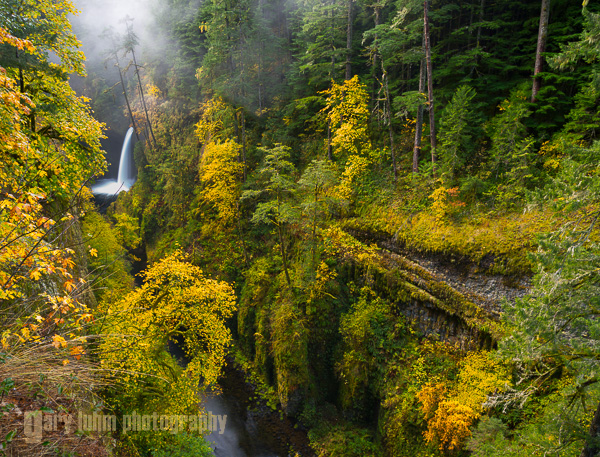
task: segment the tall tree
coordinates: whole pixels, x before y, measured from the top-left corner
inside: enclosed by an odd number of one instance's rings
[[[346,48],[345,80],[350,80],[352,77],[352,62],[351,64],[352,56],[353,27],[353,6],[354,0],[347,0],[347,25]]]
[[[108,60],[114,60],[114,65],[117,69],[119,74],[119,79],[122,91],[130,117],[134,131],[138,140],[140,138],[134,115],[132,109],[127,90],[123,76],[123,70],[120,63],[119,54],[122,50],[119,41],[121,41],[112,28],[103,31],[102,38],[106,38],[110,41],[111,45],[107,52],[108,56],[105,61],[105,65]]]
[[[242,231],[239,200],[241,192],[240,192],[243,176],[243,166],[238,159],[240,146],[233,141],[227,140],[223,142],[210,142],[205,145],[201,160],[200,171],[201,180],[205,186],[203,193],[204,199],[212,205],[218,212],[218,222],[221,226],[226,227],[231,224],[235,224],[243,252],[246,265],[248,266],[249,260],[246,244]]]
[[[294,192],[296,185],[292,178],[295,168],[290,159],[290,148],[280,144],[271,149],[259,148],[265,155],[265,162],[260,171],[267,179],[265,189],[258,191],[246,190],[241,198],[253,198],[265,194],[269,200],[258,204],[252,219],[253,223],[263,223],[276,227],[284,273],[287,284],[291,288],[292,284],[289,272],[288,250],[287,250],[284,236],[285,228],[295,217],[295,209],[291,204],[288,198],[290,194]]]
[[[476,115],[472,105],[472,101],[476,95],[476,91],[469,86],[464,85],[459,87],[450,101],[443,111],[440,121],[439,155],[442,169],[452,180],[465,168],[476,149],[477,132],[480,122]]]
[[[305,191],[307,195],[302,205],[303,209],[311,220],[311,239],[312,245],[311,268],[316,269],[316,257],[318,244],[317,237],[317,229],[320,216],[327,214],[327,205],[331,199],[327,192],[332,188],[336,181],[336,175],[334,166],[329,161],[321,160],[313,160],[309,166],[307,167],[298,183]]]
[[[430,135],[431,155],[434,173],[435,175],[435,165],[437,160],[436,153],[437,144],[435,118],[434,103],[433,80],[432,58],[431,51],[431,42],[429,16],[429,0],[424,0],[424,28],[425,52],[427,72],[428,94],[428,104],[430,124]]]
[[[137,36],[133,31],[133,18],[128,16],[124,18],[127,31],[124,43],[124,47],[127,53],[131,52],[133,60],[134,70],[138,83],[138,88],[142,105],[144,111],[149,132],[155,147],[157,143],[150,119],[140,75],[140,67],[137,62],[135,51],[135,48],[139,43]]]
[[[373,12],[375,29],[375,33],[373,39],[373,48],[371,52],[372,73],[373,81],[373,88],[372,99],[375,103],[379,89],[379,85],[377,80],[378,68],[378,60],[379,48],[378,50],[379,42],[378,44],[379,36],[377,30],[381,23],[381,9],[385,4],[386,0],[381,1],[377,0],[370,6],[373,8]]]
[[[28,136],[34,153],[24,154],[13,165],[19,164],[19,173],[13,167],[13,175],[19,175],[24,189],[38,187],[44,191],[49,199],[72,199],[72,193],[95,174],[103,172],[105,164],[101,151],[100,140],[102,133],[102,125],[92,118],[87,99],[77,96],[70,86],[68,79],[70,74],[85,75],[83,52],[78,49],[79,43],[72,30],[68,15],[77,13],[73,5],[69,0],[54,1],[10,0],[0,4],[0,27],[13,37],[27,40],[28,46],[20,49],[10,44],[0,44],[0,57],[7,79],[14,81],[21,94],[31,102],[23,119],[28,121],[21,128],[22,134]],[[52,63],[48,55],[55,55],[58,63]]]
[[[536,393],[553,383],[558,392],[537,414],[533,425],[516,433],[521,438],[513,444],[524,450],[535,440],[539,455],[579,455],[586,457],[598,455],[600,433],[600,414],[596,408],[600,401],[600,392],[598,388],[600,363],[600,283],[598,275],[600,264],[600,246],[594,235],[600,216],[598,209],[600,188],[594,176],[598,170],[600,149],[597,143],[591,148],[582,148],[561,163],[561,171],[539,195],[539,203],[559,211],[565,223],[559,230],[543,237],[535,257],[537,269],[531,293],[507,307],[502,316],[511,330],[501,344],[501,354],[516,365],[516,389],[497,395],[491,406],[497,401],[504,404],[522,406],[533,399]],[[507,445],[506,440],[498,442],[498,452],[491,455],[504,455]],[[540,435],[554,439],[538,440]]]
[[[541,5],[541,9],[539,23],[539,28],[536,54],[531,102],[535,103],[537,95],[541,87],[542,82],[541,77],[537,76],[543,71],[543,53],[545,52],[548,34],[548,28],[550,8],[550,0],[542,0]]]
[[[413,173],[418,173],[418,165],[422,142],[423,118],[423,104],[419,102],[417,109],[417,115],[415,129],[415,135],[413,153],[413,162],[412,169]],[[419,76],[419,82],[418,91],[419,95],[424,93],[425,87],[426,67],[425,54],[423,51],[423,57],[421,58]],[[423,49],[424,47],[424,39],[423,41]]]
[[[289,78],[295,93],[295,97],[299,98],[307,96],[307,89],[325,90],[332,80],[337,80],[345,75],[345,70],[347,39],[347,10],[340,0],[332,0],[325,2],[314,0],[308,0],[302,4],[297,13],[298,27],[294,41],[294,53],[295,61],[292,66]]]

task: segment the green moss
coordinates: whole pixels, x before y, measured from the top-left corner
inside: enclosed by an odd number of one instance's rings
[[[126,258],[126,251],[119,242],[115,233],[109,222],[101,215],[94,211],[89,211],[81,222],[82,238],[88,254],[87,259],[92,281],[94,292],[98,301],[110,302],[121,299],[125,294],[133,289],[133,278],[129,272],[130,266]],[[89,255],[90,250],[96,255]]]
[[[481,330],[489,328],[489,324],[492,317],[489,312],[474,303],[462,294],[454,289],[446,283],[436,280],[431,273],[416,264],[399,256],[395,259],[401,266],[393,271],[402,279],[418,287],[421,293],[425,292],[435,297],[435,302],[436,306],[451,315],[455,315],[461,318],[470,326],[477,328]]]
[[[311,441],[311,445],[320,456],[325,457],[343,456],[350,457],[379,457],[383,455],[382,449],[375,441],[372,432],[366,429],[347,424],[337,425],[331,426],[323,426],[317,429],[311,430],[309,437]]]
[[[423,211],[416,214],[405,213],[388,206],[384,207],[373,205],[362,209],[362,217],[347,220],[344,224],[345,229],[367,232],[377,238],[392,239],[403,248],[420,252],[438,254],[470,261],[490,274],[515,275],[519,276],[531,274],[532,265],[527,255],[536,249],[538,235],[552,230],[558,223],[555,217],[545,213],[537,212],[506,214],[474,214],[463,220],[446,220],[440,223],[433,214]]]
[[[447,284],[438,280],[428,271],[416,264],[401,256],[394,256],[393,262],[384,258],[381,264],[368,266],[368,274],[372,276],[374,290],[388,297],[394,297],[395,301],[408,303],[413,302],[428,303],[451,316],[456,316],[468,326],[488,334],[496,339],[502,334],[499,324],[490,313]]]
[[[230,353],[234,358],[237,367],[243,371],[245,380],[251,383],[255,388],[255,392],[257,395],[256,401],[262,401],[273,410],[276,410],[279,405],[279,398],[275,389],[266,382],[265,382],[264,378],[256,369],[257,364],[250,362],[246,356],[234,345],[231,349]]]

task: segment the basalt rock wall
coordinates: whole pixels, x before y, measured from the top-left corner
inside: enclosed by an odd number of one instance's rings
[[[458,258],[438,253],[430,253],[408,250],[392,236],[379,232],[372,232],[346,227],[346,232],[362,242],[375,244],[380,248],[378,266],[370,268],[367,277],[375,291],[394,303],[397,311],[411,321],[425,335],[456,344],[465,349],[488,348],[494,345],[498,335],[498,323],[503,303],[510,302],[526,294],[530,287],[530,278],[526,276],[519,277],[490,274],[490,266],[496,259],[485,257],[479,262],[474,262],[467,258]]]

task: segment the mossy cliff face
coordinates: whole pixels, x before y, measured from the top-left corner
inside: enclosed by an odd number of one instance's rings
[[[540,215],[518,215],[497,217],[494,224],[478,225],[476,221],[467,223],[429,220],[427,214],[404,218],[396,213],[389,212],[384,215],[378,213],[345,221],[343,231],[364,243],[374,243],[379,247],[377,268],[373,268],[374,290],[395,303],[397,310],[416,326],[426,336],[433,336],[447,342],[456,343],[463,349],[489,346],[502,335],[498,321],[504,300],[512,301],[526,294],[531,284],[531,266],[528,256],[534,245],[533,241],[539,232],[551,223]]]
[[[353,277],[358,281],[363,278],[377,294],[391,302],[396,312],[402,315],[418,329],[425,337],[431,337],[454,344],[465,350],[491,346],[500,335],[498,322],[500,303],[492,298],[500,294],[513,297],[521,295],[526,291],[525,285],[514,286],[505,284],[504,278],[471,272],[466,264],[455,265],[440,261],[436,262],[421,256],[410,258],[393,252],[384,247],[396,248],[392,240],[380,236],[354,230],[347,231],[359,239],[371,241],[378,237],[378,245],[383,247],[378,251],[378,260],[376,264],[366,267],[356,264]],[[488,289],[476,287],[472,288],[472,284],[487,286]],[[493,295],[487,292],[493,289]]]
[[[357,239],[363,241],[375,242],[382,251],[382,255],[398,263],[397,268],[409,270],[414,274],[423,274],[427,277],[437,282],[444,283],[493,315],[498,315],[501,310],[501,302],[506,299],[512,302],[516,298],[524,295],[531,285],[530,278],[531,273],[529,269],[522,270],[519,274],[506,274],[494,273],[490,267],[494,262],[494,254],[488,254],[478,260],[450,253],[421,251],[414,248],[409,248],[401,239],[384,231],[374,231],[351,224],[347,224],[343,229]],[[524,246],[520,254],[524,259],[528,252]]]
[[[497,213],[483,213],[475,212],[458,216],[447,215],[442,217],[430,211],[423,211],[415,213],[401,211],[394,208],[394,204],[386,205],[369,204],[362,208],[359,217],[346,220],[343,227],[350,232],[355,231],[360,239],[367,237],[373,242],[388,243],[389,249],[399,253],[405,252],[427,254],[446,261],[469,264],[471,269],[493,275],[520,277],[532,275],[532,266],[528,254],[537,248],[537,239],[540,234],[554,230],[561,222],[559,216],[553,213],[541,211]]]

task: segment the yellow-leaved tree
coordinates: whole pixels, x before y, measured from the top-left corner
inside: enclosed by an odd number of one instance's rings
[[[238,160],[241,146],[230,139],[223,142],[209,142],[206,146],[202,157],[200,177],[205,186],[202,197],[218,211],[219,222],[225,226],[238,220],[240,189],[243,166]]]
[[[117,303],[103,306],[106,318],[98,332],[106,335],[100,344],[101,367],[108,370],[123,387],[116,393],[122,405],[138,411],[167,411],[171,413],[184,413],[197,410],[199,388],[215,383],[220,373],[231,336],[225,322],[233,313],[236,307],[234,291],[228,283],[207,278],[199,268],[185,261],[183,253],[178,251],[151,266],[144,274],[144,284]],[[185,368],[179,367],[165,349],[169,341],[181,344],[189,361]]]
[[[242,146],[227,137],[227,126],[234,122],[235,112],[219,97],[214,97],[201,105],[202,115],[201,119],[196,125],[196,135],[203,145],[199,171],[200,178],[204,186],[202,196],[217,212],[216,224],[221,229],[230,227],[235,229],[241,245],[245,261],[247,266],[249,260],[245,241],[242,233],[239,203],[244,172],[244,165],[240,158]]]
[[[333,150],[336,157],[346,159],[346,163],[340,184],[336,189],[337,196],[348,199],[353,195],[356,183],[363,177],[372,161],[373,149],[368,133],[368,126],[369,112],[368,105],[369,97],[365,85],[360,83],[357,75],[352,78],[341,84],[333,82],[331,88],[321,93],[327,96],[326,105],[322,111],[326,116],[331,132],[330,146]]]
[[[89,197],[84,186],[87,180],[104,170],[105,162],[100,146],[103,125],[93,119],[86,99],[77,96],[69,85],[68,74],[83,74],[83,55],[77,49],[78,43],[71,30],[67,15],[76,11],[69,0],[25,0],[18,2],[4,2],[0,23],[0,189],[0,299],[1,315],[0,380],[3,386],[15,386],[4,390],[3,450],[10,454],[33,455],[39,450],[10,448],[10,439],[23,431],[8,416],[19,412],[25,404],[31,405],[31,395],[54,408],[59,397],[64,401],[60,406],[70,412],[75,396],[81,403],[91,399],[89,386],[97,382],[93,364],[86,356],[85,330],[92,320],[93,297],[85,280],[85,266],[77,263],[84,255],[77,218],[83,210],[82,201]],[[53,55],[59,63],[50,62],[49,55]]]
[[[440,449],[451,451],[461,449],[471,435],[471,427],[476,420],[480,418],[484,411],[484,404],[488,396],[494,392],[504,389],[509,382],[510,375],[508,368],[492,358],[488,352],[484,351],[469,352],[460,363],[457,380],[453,383],[443,382],[430,382],[424,385],[417,394],[427,421],[428,428],[424,436],[428,442],[437,443]]]
[[[17,351],[27,351],[31,345],[47,348],[69,334],[75,339],[78,331],[93,318],[80,296],[87,288],[83,278],[75,271],[74,250],[66,247],[64,242],[71,237],[76,217],[67,210],[61,210],[59,199],[69,199],[73,208],[85,177],[84,170],[102,169],[103,158],[99,150],[100,124],[88,117],[89,109],[82,100],[74,101],[67,81],[56,83],[51,95],[47,94],[41,104],[36,97],[39,93],[35,91],[27,92],[26,75],[13,69],[0,67],[0,303],[4,312],[1,320],[2,348],[16,358]],[[4,44],[19,58],[41,56],[40,51],[33,43],[40,44],[44,50],[50,46],[39,34],[32,35],[30,39],[20,39],[0,26],[0,44]],[[67,113],[56,106],[47,112],[50,97],[56,101],[64,95],[69,108]],[[76,160],[79,153],[87,154],[89,160],[80,163]],[[63,58],[75,65],[67,56],[76,57],[77,53],[71,54],[67,52]],[[49,208],[57,212],[51,218]],[[29,11],[34,19],[40,16]],[[52,129],[43,127],[48,122]],[[89,139],[86,146],[79,145]],[[51,25],[59,28],[65,24]],[[46,6],[39,5],[43,12]],[[34,131],[36,125],[41,129]]]
[[[216,96],[203,103],[200,107],[202,114],[200,121],[196,125],[195,133],[199,140],[205,145],[213,141],[224,139],[227,135],[227,127],[233,123],[235,114],[232,107],[226,104],[221,97]]]

